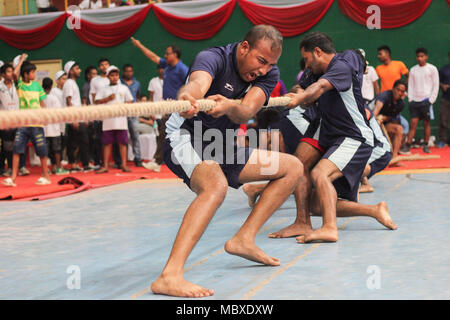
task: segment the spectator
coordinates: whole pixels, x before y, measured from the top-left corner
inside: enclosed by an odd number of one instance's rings
[[[188,68],[181,60],[181,52],[180,48],[174,45],[168,46],[163,59],[152,51],[144,46],[140,41],[135,39],[132,36],[131,40],[134,46],[141,50],[144,55],[152,61],[164,69],[163,95],[163,99],[177,99],[177,94],[179,90],[185,82],[188,72]],[[165,123],[169,116],[164,116],[158,124],[159,129],[159,133],[157,141],[157,149],[153,161],[146,163],[145,166],[147,169],[159,172],[163,161],[163,145],[165,138]]]
[[[96,120],[89,122],[88,126],[89,144],[89,154],[90,160],[92,160],[94,164],[94,169],[99,169],[101,165],[102,161],[102,145],[101,141],[102,129],[102,121]],[[92,105],[93,103],[90,93],[91,89],[91,83],[93,79],[97,77],[97,69],[93,66],[88,66],[85,71],[85,82],[82,89],[82,105]]]
[[[50,12],[58,11],[56,7],[54,5],[53,0],[36,0],[36,4],[39,13]]]
[[[110,65],[110,61],[106,58],[101,58],[98,63],[98,67],[100,74],[100,75],[95,77],[91,79],[90,86],[90,94],[89,92],[92,104],[95,100],[95,96],[96,94],[100,89],[109,85],[109,80],[107,76],[106,75],[106,71],[109,67]]]
[[[91,8],[94,9],[99,9],[103,7],[103,5],[102,0],[98,0],[96,1],[92,0],[91,3]]]
[[[430,111],[434,102],[436,101],[439,91],[439,72],[435,66],[427,62],[428,58],[428,51],[424,48],[418,48],[416,51],[416,57],[418,64],[411,68],[408,85],[408,92],[410,119],[410,130],[408,136],[408,140],[405,146],[405,151],[409,151],[413,139],[415,134],[417,125],[419,120],[423,120],[424,132],[424,140],[423,151],[426,153],[431,153],[428,144],[431,133],[430,120]]]
[[[19,169],[20,154],[25,153],[27,145],[30,140],[33,144],[37,154],[40,158],[43,176],[38,179],[36,184],[41,185],[47,185],[51,183],[48,173],[47,160],[47,148],[43,125],[36,124],[18,128],[16,133],[13,150],[13,161],[11,177],[2,181],[3,185],[14,187],[16,186],[16,180]],[[36,109],[45,108],[44,102],[46,95],[41,86],[38,82],[34,81],[36,77],[36,66],[28,61],[22,62],[20,73],[22,80],[17,83],[17,91],[20,103],[20,109]]]
[[[127,167],[126,162],[128,138],[128,125],[126,117],[116,117],[118,118],[105,119],[103,122],[103,127],[102,142],[104,146],[103,153],[103,167],[96,172],[99,174],[109,172],[109,159],[111,155],[113,143],[118,143],[122,162],[121,168],[123,172],[131,172],[131,170]],[[107,74],[110,84],[99,91],[97,95],[96,94],[95,104],[102,104],[133,103],[133,97],[128,87],[120,83],[119,70],[116,66],[110,66],[107,70]]]
[[[163,92],[164,74],[164,70],[161,66],[157,65],[157,70],[158,76],[151,79],[149,83],[148,87],[149,101],[153,102],[163,101]],[[153,133],[157,127],[156,136],[163,135],[164,137],[164,132],[161,132],[162,127],[161,123],[162,119],[162,115],[155,115],[157,116],[145,117],[138,118],[140,123],[139,128],[140,133]]]
[[[392,145],[393,157],[398,156],[402,141],[403,129],[400,122],[400,114],[406,105],[403,100],[405,96],[407,85],[405,81],[400,79],[395,82],[393,90],[384,91],[377,96],[374,111],[374,115],[385,127],[387,132],[391,138]]]
[[[362,91],[362,95],[366,105],[373,109],[374,105],[373,101],[374,101],[375,97],[380,93],[380,88],[378,84],[378,80],[379,78],[376,72],[374,67],[369,65],[369,63],[366,59],[366,68],[363,77]],[[366,57],[364,49],[359,49],[364,58]]]
[[[14,84],[14,70],[12,65],[8,64],[5,64],[0,67],[0,74],[1,78],[0,85],[0,111],[19,110],[19,100],[16,88]],[[12,173],[12,164],[14,140],[16,131],[16,129],[0,130],[1,145],[0,158],[0,175],[5,174],[5,160],[7,161],[8,167],[8,172],[6,172],[6,176],[10,176]]]
[[[56,123],[54,124],[49,124],[44,127],[44,129],[48,151],[48,155],[51,161],[52,166],[51,173],[59,175],[68,174],[68,171],[64,169],[61,163],[62,143],[62,136],[61,136],[64,132],[61,131],[61,123]],[[45,92],[47,96],[45,100],[46,108],[61,108],[63,107],[56,96],[51,93],[53,84],[52,78],[45,77],[42,81],[42,85]]]
[[[134,158],[134,162],[137,167],[142,167],[141,149],[139,140],[138,123],[139,125],[138,117],[128,117],[128,128],[130,135],[132,146]],[[121,80],[122,84],[126,85],[130,91],[133,97],[133,102],[137,102],[140,98],[141,91],[141,87],[140,82],[135,79],[134,74],[134,70],[132,64],[127,64],[123,66],[123,76]]]
[[[89,171],[93,169],[89,165],[89,157],[88,153],[89,147],[89,141],[87,128],[87,124],[82,122],[67,123],[67,153],[71,171],[82,171],[80,170]],[[68,75],[68,79],[64,85],[63,92],[63,98],[67,107],[81,107],[82,105],[80,93],[76,80],[80,77],[81,71],[79,64],[74,61],[69,61],[64,65],[64,70]],[[76,158],[75,154],[77,148],[83,168],[80,168],[76,162]]]
[[[60,106],[64,106],[63,92],[63,88],[65,83],[67,80],[67,75],[63,70],[59,70],[61,71],[56,72],[55,77],[56,87],[52,88],[50,93],[55,96],[58,100],[60,104]]]
[[[440,117],[439,140],[437,146],[440,148],[444,147],[447,142],[448,144],[447,135],[448,124],[450,120],[450,89],[449,91],[450,85],[450,63],[441,68],[439,71],[440,82],[440,86],[443,92],[440,103]],[[448,58],[450,62],[450,52],[448,52]]]
[[[91,80],[97,77],[97,69],[93,66],[88,66],[85,70],[85,82],[82,88],[82,96],[81,94],[82,100],[82,104],[85,105],[89,105],[93,104],[93,103],[90,96]]]
[[[391,59],[391,50],[388,46],[384,45],[377,49],[378,55],[378,59],[382,64],[377,66],[376,70],[377,74],[380,78],[381,88],[380,92],[382,92],[393,89],[393,86],[396,81],[404,76],[407,84],[408,79],[408,75],[409,71],[403,62],[394,60]],[[407,120],[400,114],[400,120],[403,130],[403,136],[401,145],[403,146],[407,139],[407,135],[409,131],[409,125]],[[400,153],[405,154],[411,153],[405,148],[401,148]]]

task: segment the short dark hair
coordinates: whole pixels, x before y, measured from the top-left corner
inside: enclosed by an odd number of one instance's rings
[[[388,52],[389,54],[390,55],[391,55],[391,51],[390,47],[386,45],[383,45],[379,47],[378,46],[377,51],[379,51],[383,50]]]
[[[10,68],[14,69],[12,65],[8,63],[4,64],[0,69],[0,73],[2,74],[5,74],[7,69]]]
[[[173,52],[174,53],[176,54],[178,59],[181,58],[181,50],[177,45],[173,44],[171,45],[169,45],[168,48],[171,48]]]
[[[267,39],[272,41],[271,50],[281,50],[283,43],[283,38],[281,34],[275,27],[268,25],[257,25],[252,27],[245,36],[243,41],[248,41],[250,48],[253,48],[259,40]]]
[[[420,53],[422,53],[426,55],[428,55],[428,52],[426,48],[422,47],[418,48],[417,48],[415,52],[416,52],[416,55]]]
[[[111,64],[109,60],[107,58],[103,57],[104,58],[100,58],[98,62],[98,65],[102,64],[101,63],[106,61],[107,62],[110,64]]]
[[[52,88],[53,84],[53,80],[51,78],[47,77],[42,80],[42,86],[44,90],[48,90]]]
[[[300,43],[299,47],[300,51],[302,48],[307,52],[313,52],[314,48],[318,47],[324,52],[329,54],[336,53],[332,39],[325,33],[316,31],[308,34],[305,37]]]
[[[37,69],[35,65],[32,63],[28,61],[24,61],[21,67],[20,74],[23,79],[24,77],[25,76],[23,75],[28,74],[32,71]]]
[[[85,70],[85,74],[84,76],[86,81],[88,81],[88,76],[91,71],[97,68],[95,67],[91,65],[92,66],[88,66]]]
[[[123,70],[124,72],[126,68],[130,68],[130,67],[134,69],[132,64],[126,63],[128,64],[123,65],[122,71]]]
[[[393,88],[397,87],[399,85],[405,85],[403,86],[407,87],[407,85],[406,81],[402,79],[397,79],[399,80],[396,80],[393,86]]]

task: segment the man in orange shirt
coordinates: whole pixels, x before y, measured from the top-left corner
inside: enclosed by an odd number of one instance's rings
[[[377,49],[378,53],[377,57],[382,64],[377,66],[376,71],[380,79],[381,83],[381,92],[393,89],[393,84],[403,76],[408,80],[409,71],[403,62],[394,60],[391,59],[391,51],[389,47],[385,45],[380,47]]]

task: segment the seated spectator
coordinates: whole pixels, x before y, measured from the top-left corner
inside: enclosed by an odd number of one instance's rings
[[[109,172],[109,160],[111,156],[113,143],[118,143],[121,160],[121,168],[123,172],[132,172],[126,165],[127,157],[128,133],[128,124],[127,117],[117,117],[103,120],[103,127],[102,142],[104,146],[103,153],[103,167],[96,172],[99,174]],[[132,103],[133,97],[127,86],[120,83],[119,69],[115,66],[111,66],[107,69],[106,74],[110,82],[108,86],[101,88],[95,97],[95,104],[107,104]]]
[[[47,145],[49,158],[50,158],[52,167],[51,172],[58,175],[68,174],[69,172],[63,168],[61,163],[62,143],[62,135],[63,133],[61,123],[56,123],[52,124],[49,124],[44,127],[44,129]],[[52,79],[47,77],[42,80],[42,85],[45,92],[47,96],[45,100],[45,104],[47,109],[56,108],[62,108],[63,106],[59,101],[57,97],[51,93],[53,83]]]
[[[375,117],[384,125],[391,139],[393,153],[393,157],[398,156],[403,137],[403,129],[401,124],[400,115],[405,106],[405,104],[403,100],[406,94],[407,83],[403,80],[397,80],[394,84],[394,86],[392,90],[385,91],[377,96],[375,107],[373,112]]]

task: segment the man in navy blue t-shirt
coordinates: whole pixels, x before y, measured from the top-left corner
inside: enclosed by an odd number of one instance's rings
[[[158,55],[143,45],[140,41],[135,39],[132,36],[131,41],[136,47],[141,50],[144,55],[160,67],[164,69],[163,98],[165,100],[169,99],[176,100],[179,89],[185,84],[188,72],[188,68],[181,60],[181,51],[179,47],[175,45],[171,45],[167,47],[163,58]],[[166,116],[161,119],[157,119],[159,134],[157,138],[157,149],[154,156],[155,160],[144,164],[146,168],[154,171],[159,172],[161,165],[163,162],[163,153],[162,149],[165,136],[165,123],[168,117]]]
[[[297,237],[297,241],[301,243],[317,240],[334,242],[338,240],[336,213],[338,197],[352,201],[357,201],[359,184],[374,145],[374,135],[365,116],[364,101],[361,92],[362,80],[365,64],[359,55],[353,50],[348,50],[337,54],[330,36],[320,32],[314,32],[307,35],[300,44],[300,50],[307,67],[320,78],[304,90],[294,94],[288,94],[292,100],[289,107],[294,108],[299,105],[306,107],[317,100],[321,117],[319,144],[327,151],[311,172],[311,178],[322,210],[323,224],[321,228]]]
[[[279,206],[283,203],[294,189],[301,176],[302,165],[298,159],[290,155],[271,151],[238,147],[235,141],[239,125],[245,123],[255,115],[269,98],[279,79],[279,72],[276,64],[282,52],[282,36],[274,27],[259,24],[249,31],[242,42],[207,49],[199,53],[190,67],[188,82],[179,92],[178,99],[190,101],[192,108],[183,114],[173,113],[166,124],[166,138],[164,146],[164,159],[169,168],[186,183],[197,196],[186,211],[167,263],[161,275],[151,286],[154,293],[188,297],[198,297],[211,296],[213,292],[184,280],[183,268],[187,258],[225,197],[229,186],[237,188],[244,183],[255,181],[270,180],[260,199],[241,228],[230,241],[225,244],[226,252],[260,263],[273,266],[279,266],[279,260],[269,256],[256,246],[255,237],[258,231]],[[206,97],[217,102],[214,108],[207,112],[199,112],[197,100]],[[242,99],[240,104],[233,99]]]

